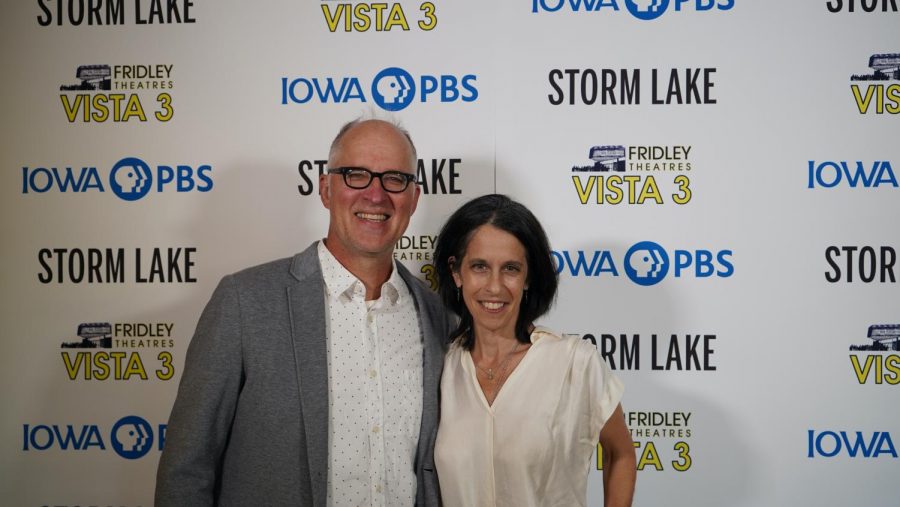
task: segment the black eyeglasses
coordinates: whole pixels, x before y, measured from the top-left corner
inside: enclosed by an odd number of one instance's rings
[[[373,172],[365,168],[358,167],[327,168],[327,174],[341,174],[344,182],[347,186],[353,189],[364,189],[368,187],[374,178],[378,178],[382,187],[386,192],[395,193],[400,193],[404,191],[408,188],[409,184],[415,182],[416,178],[415,175],[395,170],[390,170],[378,173]]]

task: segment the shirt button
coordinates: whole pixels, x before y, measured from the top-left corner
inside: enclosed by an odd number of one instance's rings
[[[375,379],[377,376],[377,372],[375,369],[371,369],[369,372],[369,377],[373,379]]]
[[[374,425],[372,429],[372,432],[377,434],[378,433],[380,432],[380,427],[378,425]]]
[[[382,493],[382,487],[379,483],[379,485],[376,485],[375,489],[377,493]]]

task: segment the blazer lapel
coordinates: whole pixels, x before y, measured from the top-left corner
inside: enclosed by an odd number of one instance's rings
[[[314,506],[325,505],[327,493],[329,392],[327,374],[326,323],[324,300],[324,285],[315,244],[295,257],[290,272],[299,282],[287,288],[289,303],[292,340],[300,397],[303,427],[306,440],[306,457],[309,465],[313,502]]]

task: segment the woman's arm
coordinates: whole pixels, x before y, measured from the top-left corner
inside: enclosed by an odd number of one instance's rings
[[[625,422],[622,408],[620,403],[600,432],[599,442],[603,450],[603,469],[604,507],[631,507],[636,477],[636,459],[631,437]]]

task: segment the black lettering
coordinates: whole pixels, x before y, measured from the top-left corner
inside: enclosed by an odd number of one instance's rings
[[[711,364],[711,356],[714,352],[714,351],[710,343],[711,341],[716,339],[716,335],[704,335],[704,370],[709,371],[716,371],[716,366]]]
[[[840,257],[840,250],[835,246],[829,246],[826,250],[825,258],[832,270],[831,272],[827,271],[825,273],[826,280],[829,282],[834,283],[839,281],[841,277],[841,270],[834,258],[836,256]]]
[[[895,283],[896,281],[893,269],[896,261],[896,251],[891,247],[881,246],[881,270],[880,281],[883,283],[887,281],[886,276],[887,275],[892,283]]]
[[[459,174],[456,168],[456,163],[461,163],[461,159],[457,158],[449,159],[450,188],[449,193],[452,195],[456,195],[461,194],[461,189],[456,188],[456,181],[459,176]]]
[[[45,4],[45,0],[38,0],[38,5],[43,12],[46,17],[42,17],[41,15],[37,16],[37,20],[40,26],[49,26],[52,21],[52,14],[48,7]]]
[[[827,2],[826,6],[829,11],[833,13],[839,12],[842,8],[842,0],[831,0]]]
[[[53,274],[52,270],[46,261],[46,257],[52,257],[52,253],[48,248],[44,248],[39,250],[38,258],[40,265],[44,268],[44,273],[38,273],[38,279],[40,283],[46,284],[52,282],[53,278]]]
[[[846,279],[845,281],[849,283],[853,281],[853,254],[858,248],[854,246],[845,246],[841,248],[847,255],[847,260]]]
[[[615,93],[615,87],[617,81],[615,71],[611,69],[604,69],[601,71],[602,89],[602,104],[617,104]]]
[[[711,89],[715,86],[711,75],[716,72],[716,68],[705,68],[704,71],[704,104],[716,104],[717,100],[711,97]]]
[[[312,162],[305,160],[298,163],[298,174],[303,181],[297,187],[300,194],[306,196],[310,195],[312,193],[314,186],[312,179],[307,173],[313,169]]]
[[[859,251],[858,273],[861,280],[866,283],[873,281],[876,275],[876,257],[874,249],[869,246],[865,246]]]
[[[71,250],[69,254],[68,270],[69,270],[68,274],[70,279],[73,283],[80,283],[84,276],[84,256],[82,251],[76,248]],[[76,267],[77,269],[77,276],[76,273]]]
[[[594,70],[588,69],[582,73],[581,84],[581,94],[583,103],[587,105],[592,105],[596,101],[597,95],[597,76]]]
[[[562,77],[562,72],[558,69],[554,69],[550,71],[548,78],[550,82],[551,87],[556,91],[556,97],[552,94],[548,94],[548,98],[549,102],[553,105],[560,105],[564,99],[564,95],[562,90],[558,85],[556,80]]]

